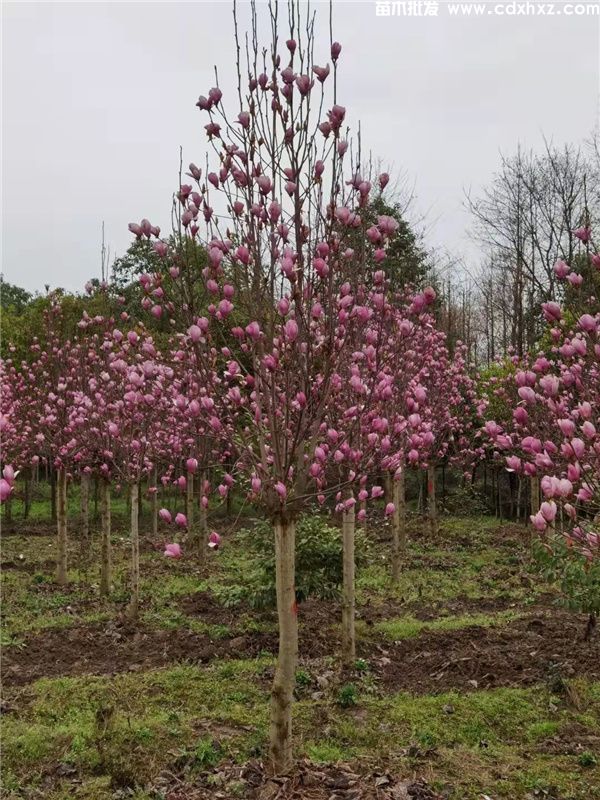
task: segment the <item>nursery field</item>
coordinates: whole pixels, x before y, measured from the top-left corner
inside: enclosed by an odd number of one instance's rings
[[[125,621],[129,549],[125,507],[113,500],[114,591],[106,601],[99,598],[94,556],[85,576],[79,569],[76,529],[71,539],[69,584],[61,588],[53,582],[55,536],[43,503],[34,503],[29,520],[4,524],[2,548],[3,623],[2,774],[4,798],[178,800],[204,798],[304,798],[312,800],[406,799],[489,800],[590,800],[600,796],[600,636],[583,641],[586,618],[558,607],[555,587],[544,585],[532,567],[527,528],[488,517],[443,517],[435,540],[417,516],[411,518],[409,547],[399,585],[392,587],[388,576],[389,533],[385,522],[372,522],[357,578],[357,659],[351,670],[340,670],[340,600],[312,597],[299,604],[300,647],[293,715],[299,764],[293,775],[270,780],[262,767],[268,738],[268,704],[277,647],[276,613],[248,589],[259,566],[252,544],[254,519],[224,520],[222,546],[199,564],[189,557],[169,562],[141,524],[141,606],[138,624]]]

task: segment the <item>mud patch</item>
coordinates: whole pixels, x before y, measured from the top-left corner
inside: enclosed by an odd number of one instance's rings
[[[376,646],[377,656],[372,652],[377,673],[386,689],[392,691],[408,691],[420,694],[440,692],[453,689],[468,691],[506,686],[526,686],[547,681],[554,690],[560,690],[561,681],[581,674],[592,680],[600,680],[600,636],[589,642],[582,641],[586,618],[555,610],[551,615],[524,618],[499,627],[470,627],[448,632],[423,632],[417,637],[397,642],[388,647]]]
[[[362,620],[369,626],[381,621],[410,616],[421,621],[429,621],[449,616],[460,616],[470,614],[480,614],[493,613],[517,608],[517,604],[507,595],[503,595],[487,598],[471,598],[464,596],[460,596],[448,601],[429,603],[416,602],[407,604],[400,601],[386,601],[379,603],[373,603],[369,602],[357,607],[357,619]]]
[[[3,655],[3,675],[5,687],[23,685],[44,677],[74,676],[86,674],[107,675],[128,671],[137,672],[181,662],[202,664],[216,658],[239,657],[253,657],[263,650],[275,651],[276,636],[258,633],[232,639],[213,641],[208,635],[182,630],[154,630],[144,626],[113,623],[108,625],[101,623],[55,630],[48,630],[25,638],[23,645],[18,648],[5,648]]]
[[[157,630],[144,625],[136,626],[121,620],[115,622],[73,626],[56,630],[49,629],[22,638],[23,644],[18,647],[6,647],[3,653],[3,676],[5,686],[21,686],[43,677],[73,676],[86,674],[107,675],[129,671],[142,671],[182,662],[201,664],[217,659],[255,657],[262,652],[276,653],[278,642],[277,633],[251,631],[230,637],[212,638],[207,634],[199,634],[182,628],[175,630]],[[332,605],[306,603],[300,606],[299,648],[302,655],[314,658],[339,652],[339,633],[331,628],[331,622],[337,622],[339,611],[332,617]],[[214,600],[202,592],[202,597],[189,601],[207,609],[206,616],[202,615],[203,621],[222,623],[231,616],[239,620],[239,613],[214,605]]]

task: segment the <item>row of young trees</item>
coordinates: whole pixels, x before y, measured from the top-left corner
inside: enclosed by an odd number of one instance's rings
[[[600,405],[600,302],[590,291],[579,303],[572,302],[566,307],[551,299],[541,306],[547,328],[539,350],[523,358],[513,357],[510,369],[491,378],[487,389],[500,399],[501,418],[486,422],[485,433],[505,462],[509,471],[531,478],[535,499],[532,520],[534,528],[543,533],[554,530],[558,524],[567,535],[568,542],[579,549],[590,561],[598,556],[600,540],[598,518],[600,511],[600,426],[598,417]],[[585,256],[578,261],[594,270],[600,268],[600,258],[595,251],[590,227],[582,227],[573,234],[585,245]],[[553,269],[557,281],[585,282],[583,274],[573,271],[565,261],[559,259]]]
[[[91,473],[102,478],[102,592],[110,587],[110,481],[124,482],[130,489],[132,559],[130,616],[136,617],[139,606],[138,486],[144,477],[176,480],[187,488],[187,513],[175,519],[198,533],[193,546],[200,555],[206,541],[206,510],[213,500],[237,489],[260,506],[273,525],[280,644],[271,702],[270,754],[275,771],[286,771],[292,763],[291,707],[298,655],[297,607],[295,588],[295,525],[302,510],[331,498],[342,518],[344,557],[343,616],[343,660],[354,659],[354,538],[356,518],[365,518],[367,501],[385,493],[372,476],[389,474],[395,489],[384,510],[393,520],[395,577],[399,573],[404,534],[404,472],[410,465],[428,469],[467,447],[469,432],[477,417],[476,391],[460,347],[451,355],[430,311],[436,292],[405,289],[398,274],[387,275],[384,267],[400,225],[395,218],[382,212],[388,176],[362,173],[361,154],[347,139],[346,110],[337,99],[337,72],[342,46],[332,40],[328,62],[322,67],[313,61],[314,21],[301,19],[298,7],[290,12],[288,41],[279,40],[277,6],[271,7],[272,49],[263,52],[255,39],[247,49],[247,81],[238,60],[239,81],[233,116],[226,113],[223,92],[216,86],[196,103],[206,116],[205,130],[217,164],[215,173],[189,165],[190,184],[181,183],[176,194],[174,235],[165,238],[147,219],[129,226],[138,241],[153,243],[157,269],[139,277],[141,307],[173,333],[160,353],[153,339],[123,311],[122,320],[84,314],[77,335],[64,341],[55,334],[61,317],[58,304],[48,309],[46,342],[33,342],[32,357],[18,365],[8,359],[3,366],[11,389],[6,418],[4,458],[19,467],[44,459],[57,469],[58,581],[67,579],[66,475],[80,474],[85,504]],[[200,525],[192,528],[194,479],[200,483]],[[435,488],[430,478],[431,517],[435,521]],[[187,473],[178,477],[173,470],[183,462]],[[203,264],[187,256],[203,252]]]
[[[129,225],[141,252],[152,252],[152,271],[141,273],[137,287],[120,287],[121,315],[85,312],[73,335],[64,337],[60,302],[48,307],[43,335],[31,342],[28,358],[3,360],[2,426],[5,473],[0,489],[3,500],[14,490],[14,469],[49,463],[57,471],[57,580],[67,581],[66,487],[69,475],[80,478],[85,521],[91,475],[101,481],[102,535],[101,592],[110,591],[110,488],[125,483],[130,494],[132,551],[130,617],[139,612],[139,497],[141,481],[149,482],[156,531],[158,484],[175,482],[185,492],[186,506],[174,521],[191,533],[184,550],[201,559],[208,539],[208,511],[235,490],[261,509],[272,523],[275,549],[279,650],[271,697],[270,757],[275,772],[285,772],[292,764],[292,701],[298,654],[297,604],[295,586],[295,529],[300,514],[314,505],[330,505],[341,516],[343,537],[343,661],[354,659],[354,542],[356,521],[365,521],[368,502],[386,495],[385,514],[391,519],[393,578],[400,574],[405,536],[405,478],[408,468],[427,470],[431,525],[436,528],[435,465],[452,462],[471,467],[487,453],[508,455],[507,466],[541,481],[547,500],[532,507],[535,527],[556,519],[555,497],[563,497],[569,535],[590,559],[599,552],[590,523],[592,503],[598,501],[598,314],[582,313],[573,318],[549,302],[543,312],[557,323],[531,365],[518,357],[497,390],[509,412],[506,420],[482,422],[490,399],[480,399],[464,346],[449,341],[435,320],[436,291],[406,287],[401,271],[387,269],[400,229],[384,197],[390,176],[370,174],[358,146],[350,141],[336,82],[342,47],[332,39],[326,60],[314,62],[314,23],[292,3],[284,42],[276,5],[270,6],[271,42],[266,51],[259,48],[256,16],[252,17],[253,36],[242,42],[235,21],[238,86],[231,99],[216,85],[198,100],[214,165],[203,170],[191,163],[174,196],[174,231],[166,237],[147,219]],[[90,286],[90,308],[99,309],[112,287]],[[135,318],[127,292],[154,323],[154,334]],[[173,542],[166,555],[179,558],[182,549]],[[585,257],[594,260],[588,235]],[[166,523],[173,517],[165,508],[159,514]]]

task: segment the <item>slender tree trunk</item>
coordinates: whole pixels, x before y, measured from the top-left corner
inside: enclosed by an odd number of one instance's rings
[[[138,484],[138,527],[140,524],[143,511],[143,506],[142,487],[141,480]]]
[[[5,513],[5,524],[9,525],[12,524],[12,497],[10,494],[4,505]]]
[[[158,489],[157,485],[158,481],[157,468],[155,467],[153,471],[152,481],[154,490],[151,495],[151,504],[152,526],[152,538],[154,542],[158,537]]]
[[[110,485],[109,481],[102,479],[101,484],[101,496],[100,500],[101,514],[101,560],[100,583],[100,594],[105,597],[110,594],[112,577],[111,574],[112,569],[111,560],[111,514]]]
[[[503,513],[502,490],[502,472],[499,472],[498,477],[497,487],[498,505],[498,512],[501,524],[503,521]]]
[[[56,472],[53,466],[50,466],[50,477],[51,499],[51,517],[53,522],[57,520],[57,489]]]
[[[31,471],[27,470],[25,474],[24,499],[24,520],[28,519],[30,511],[32,498],[32,478]]]
[[[204,506],[202,500],[205,494],[206,477],[206,473],[203,469],[199,474],[199,491],[200,495],[199,514],[199,520],[197,538],[197,549],[201,560],[203,559],[205,552],[205,548],[208,537],[208,529],[207,510]]]
[[[393,489],[392,484],[392,477],[389,471],[385,471],[383,476],[384,490],[384,496],[385,504],[392,502]]]
[[[292,707],[298,652],[298,631],[297,606],[295,592],[295,522],[278,519],[274,522],[277,606],[279,625],[279,652],[271,694],[270,719],[270,761],[275,774],[286,774],[293,766],[292,736]]]
[[[364,533],[367,533],[368,527],[367,510],[367,502],[362,500],[359,504],[359,511],[362,512],[364,511],[363,520],[362,518],[361,526]]]
[[[355,509],[353,504],[350,509],[344,509],[342,516],[343,562],[342,622],[342,663],[346,666],[351,666],[355,660],[356,656],[355,615]],[[350,492],[349,498],[353,497]]]
[[[186,512],[188,531],[190,542],[194,541],[193,525],[194,521],[194,478],[193,473],[188,472],[186,479]]]
[[[99,479],[97,475],[94,478],[94,500],[93,498],[94,506],[94,522],[96,523],[98,520],[98,514],[99,492]]]
[[[442,509],[446,509],[446,465],[445,462],[442,466],[442,484],[441,503]],[[461,487],[464,488],[465,486],[465,475],[463,474],[462,478]]]
[[[540,485],[539,480],[537,476],[530,476],[530,495],[531,501],[530,508],[530,512],[533,516],[539,511],[540,505]]]
[[[66,584],[68,579],[67,572],[67,482],[66,469],[62,466],[57,472],[56,488],[57,528],[57,554],[56,577],[57,583],[61,585]]]
[[[392,517],[392,532],[393,536],[392,551],[392,579],[394,583],[398,582],[400,575],[402,558],[405,556],[406,548],[406,510],[405,487],[405,476],[404,469],[400,469],[398,476],[393,482],[393,493],[394,513]]]
[[[139,486],[138,482],[131,483],[130,492],[131,529],[131,597],[127,613],[129,618],[133,620],[137,620],[139,612],[139,578],[140,574],[139,557],[139,523],[138,490]]]
[[[81,522],[80,545],[80,562],[82,567],[86,567],[90,560],[90,539],[89,514],[90,476],[85,472],[81,474],[80,493]]]
[[[434,466],[430,465],[427,470],[427,484],[428,506],[428,514],[431,533],[436,535],[438,531],[438,521],[436,495],[436,475]]]

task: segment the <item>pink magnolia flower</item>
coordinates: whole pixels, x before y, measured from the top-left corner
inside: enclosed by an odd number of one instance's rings
[[[540,507],[540,512],[544,519],[549,523],[554,521],[556,517],[557,511],[557,507],[555,501],[544,501]]]
[[[172,517],[171,513],[168,509],[164,508],[161,508],[158,513],[161,520],[169,525],[172,521]]]
[[[293,318],[286,321],[284,328],[285,328],[285,334],[288,341],[293,342],[297,338],[299,330],[296,322]]]
[[[0,504],[6,501],[12,492],[13,486],[3,477],[0,481]]]
[[[536,395],[534,390],[527,386],[523,386],[518,389],[518,394],[521,399],[526,403],[531,404],[535,403],[536,399]]]
[[[563,279],[569,274],[570,269],[566,262],[562,260],[558,260],[554,266],[554,271],[558,278]]]
[[[181,527],[187,527],[187,517],[182,513],[180,512],[176,514],[175,519],[175,524]]]
[[[547,527],[547,522],[543,515],[539,512],[534,515],[530,515],[530,519],[535,529],[541,532],[545,531]]]
[[[519,472],[521,468],[521,459],[516,456],[506,456],[507,471]]]
[[[209,548],[214,549],[218,549],[220,545],[221,541],[221,537],[216,531],[212,531],[209,536],[208,543]]]
[[[181,546],[177,543],[170,543],[165,545],[164,555],[169,558],[177,559],[181,558],[182,554]]]
[[[598,324],[595,319],[591,314],[584,314],[578,319],[578,324],[581,329],[586,332],[591,333],[597,330]]]
[[[591,228],[588,226],[582,226],[572,231],[573,235],[577,238],[584,243],[586,243],[590,240],[591,236]]]

